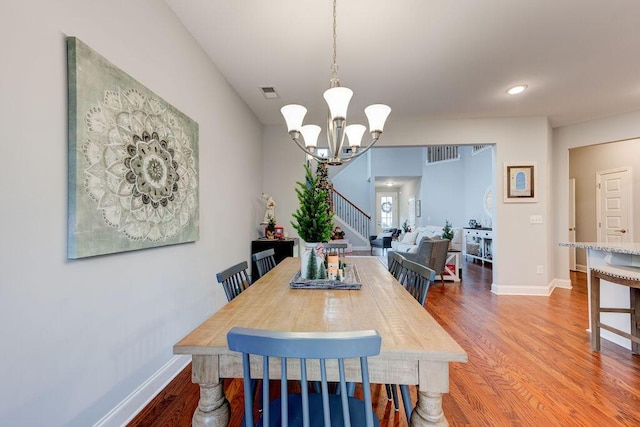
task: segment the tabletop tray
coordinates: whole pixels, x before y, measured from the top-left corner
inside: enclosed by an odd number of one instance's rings
[[[294,289],[334,289],[338,290],[342,289],[347,290],[359,290],[361,286],[359,275],[355,265],[348,265],[344,267],[345,278],[341,281],[326,279],[320,279],[308,280],[300,277],[300,270],[295,274],[290,283],[290,287]]]

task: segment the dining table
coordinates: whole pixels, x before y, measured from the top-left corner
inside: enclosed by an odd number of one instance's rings
[[[200,399],[192,421],[192,426],[227,427],[230,417],[230,406],[224,394],[223,378],[243,378],[241,355],[228,349],[226,335],[232,327],[242,327],[284,331],[315,332],[331,332],[365,330],[376,330],[382,338],[380,354],[369,358],[370,382],[376,384],[404,384],[417,386],[417,401],[411,416],[410,426],[448,426],[442,406],[442,395],[449,392],[449,363],[454,362],[467,362],[467,354],[429,313],[388,271],[378,257],[346,257],[345,264],[355,269],[361,286],[357,289],[299,289],[289,285],[300,270],[300,258],[288,257],[207,319],[173,346],[173,353],[192,355],[192,381],[200,386]]]

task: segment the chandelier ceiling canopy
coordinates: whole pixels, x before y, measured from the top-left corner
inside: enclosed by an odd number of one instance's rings
[[[337,73],[338,68],[337,61],[336,0],[333,0],[333,53],[332,76],[330,80],[330,88],[324,92],[324,98],[328,105],[327,130],[327,138],[329,150],[328,156],[320,156],[316,150],[318,137],[321,131],[321,127],[313,124],[302,125],[307,110],[304,106],[295,104],[285,105],[281,110],[286,122],[289,134],[298,147],[317,160],[330,165],[338,165],[351,160],[363,154],[373,146],[378,140],[383,131],[384,124],[391,110],[389,106],[382,104],[374,104],[365,108],[365,113],[368,119],[371,142],[363,148],[360,143],[367,127],[359,124],[346,125],[346,117],[349,103],[353,94],[353,90],[341,86]],[[345,135],[348,141],[349,150],[343,150]],[[301,135],[304,140],[304,145],[300,139]]]

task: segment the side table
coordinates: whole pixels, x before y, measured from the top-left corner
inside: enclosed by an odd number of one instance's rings
[[[447,280],[455,282],[461,282],[461,268],[460,263],[461,255],[461,251],[457,250],[449,250],[447,254],[447,258],[444,271],[443,280]]]

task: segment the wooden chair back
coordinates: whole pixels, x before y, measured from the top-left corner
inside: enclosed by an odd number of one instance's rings
[[[391,274],[399,281],[403,268],[402,264],[404,259],[405,259],[400,253],[395,251],[390,251],[388,259],[388,269]]]
[[[322,423],[326,427],[341,425],[362,426],[370,427],[379,426],[379,422],[373,411],[367,357],[380,354],[381,336],[375,331],[331,332],[314,333],[300,332],[285,332],[234,327],[227,334],[228,349],[243,353],[243,365],[245,408],[244,419],[247,427],[254,427],[254,408],[251,387],[251,378],[261,374],[263,382],[262,399],[265,404],[262,415],[262,425],[266,427],[288,426],[290,418],[303,420],[302,426],[310,426],[310,420]],[[364,400],[360,400],[348,395],[345,371],[345,359],[359,358]],[[270,357],[274,358],[270,370],[280,373],[281,383],[281,396],[270,404],[269,387]],[[291,377],[300,378],[301,393],[289,394],[287,384],[288,368],[294,369],[299,368],[299,373],[292,373]],[[335,370],[336,360],[339,376],[339,393],[328,393],[328,368]],[[321,393],[309,393],[309,376],[320,376],[321,386]],[[253,373],[250,355],[263,356],[259,364],[253,359]]]
[[[261,277],[276,266],[275,257],[275,249],[271,248],[257,253],[252,254],[252,259],[255,263],[257,268],[258,277],[252,278],[254,281]]]
[[[424,306],[428,290],[436,275],[435,271],[422,265],[409,260],[404,260],[402,264],[403,268],[406,269],[404,276],[400,282],[422,306]]]
[[[216,274],[217,280],[223,287],[228,301],[231,301],[243,291],[250,286],[251,283],[247,273],[248,265],[246,261],[244,261]]]
[[[329,242],[324,244],[324,247],[327,254],[332,255],[337,255],[343,260],[346,255],[346,251],[348,247],[348,243],[337,243]]]

